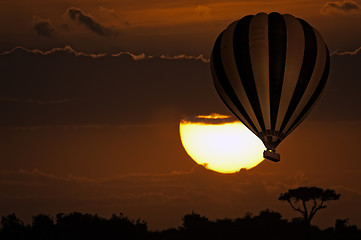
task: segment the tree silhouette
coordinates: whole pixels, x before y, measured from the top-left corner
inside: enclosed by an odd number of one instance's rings
[[[40,240],[50,239],[54,238],[55,232],[55,225],[52,217],[48,215],[43,214],[39,214],[35,216],[33,216],[32,227],[33,234],[35,239]]]
[[[357,240],[361,239],[361,231],[354,225],[350,225],[347,219],[337,219],[335,226],[322,230],[315,226],[306,229],[301,219],[294,219],[290,221],[283,219],[280,213],[268,209],[260,211],[258,215],[248,213],[242,218],[231,219],[229,218],[211,220],[206,217],[196,213],[186,214],[183,218],[183,225],[176,228],[172,228],[161,231],[152,231],[147,228],[146,222],[139,220],[130,219],[122,214],[117,215],[113,214],[110,218],[104,218],[95,214],[75,212],[67,214],[57,214],[55,219],[51,216],[43,214],[39,214],[33,217],[32,224],[25,225],[14,213],[7,216],[2,216],[0,224],[0,240],[77,240],[81,239],[92,240],[106,239],[147,240],[197,240],[202,239],[213,240],[236,239],[299,240],[309,239],[326,240]]]
[[[335,190],[329,189],[325,190],[317,187],[301,187],[294,189],[290,189],[286,192],[280,195],[279,200],[288,202],[292,208],[294,210],[301,213],[303,217],[303,220],[307,227],[311,225],[311,221],[315,215],[318,211],[327,207],[325,204],[327,201],[336,200],[340,199],[340,194],[336,194]],[[311,206],[307,206],[307,202],[311,202]],[[301,204],[297,204],[300,202],[301,200]]]
[[[210,223],[208,219],[204,216],[199,215],[201,214],[194,213],[193,210],[191,214],[188,214],[183,217],[183,225],[184,229],[189,230],[204,228],[208,227],[209,223]]]
[[[2,226],[0,238],[5,240],[9,239],[15,239],[17,240],[26,239],[27,231],[27,229],[23,222],[13,213],[14,214],[9,214],[7,217],[3,216],[1,219],[1,224]]]

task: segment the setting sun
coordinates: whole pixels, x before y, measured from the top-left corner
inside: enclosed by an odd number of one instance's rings
[[[256,136],[239,121],[234,121],[231,117],[217,114],[197,116],[195,118],[182,120],[179,127],[182,144],[190,157],[197,163],[204,166],[208,169],[223,173],[233,173],[243,169],[249,169],[254,167],[263,161],[263,152],[265,148],[261,140]]]

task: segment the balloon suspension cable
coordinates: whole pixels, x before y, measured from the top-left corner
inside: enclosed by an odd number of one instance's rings
[[[275,149],[266,148],[268,149],[263,152],[263,156],[264,158],[274,162],[279,162],[280,160],[280,156]]]

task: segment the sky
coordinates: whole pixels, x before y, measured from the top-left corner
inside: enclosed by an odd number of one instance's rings
[[[298,186],[316,186],[334,189],[341,194],[341,199],[331,203],[315,217],[314,223],[322,227],[332,226],[337,218],[350,218],[350,223],[361,226],[361,216],[356,210],[361,203],[361,164],[359,150],[361,127],[361,69],[361,1],[281,0],[277,1],[157,0],[79,0],[75,1],[61,0],[0,0],[0,216],[15,213],[29,223],[33,215],[40,213],[54,215],[60,212],[80,211],[99,214],[106,217],[121,212],[130,217],[145,219],[151,229],[162,229],[179,226],[183,215],[194,211],[212,219],[243,216],[248,212],[256,213],[267,208],[278,211],[288,219],[298,216],[286,203],[276,200],[281,193]],[[274,11],[291,14],[306,20],[320,32],[331,52],[331,70],[326,88],[321,99],[308,117],[278,148],[281,158],[279,163],[265,161],[255,168],[235,174],[221,174],[209,171],[196,164],[183,149],[179,135],[179,122],[186,116],[215,113],[231,115],[218,96],[213,86],[209,63],[210,52],[218,34],[232,22],[246,15]]]

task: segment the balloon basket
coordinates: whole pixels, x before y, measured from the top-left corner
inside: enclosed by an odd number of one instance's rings
[[[263,156],[264,158],[274,162],[279,162],[280,160],[280,155],[274,150],[267,149],[269,150],[265,150],[263,153]]]

